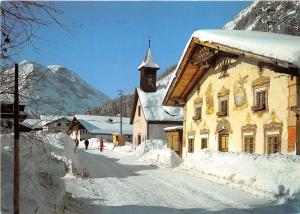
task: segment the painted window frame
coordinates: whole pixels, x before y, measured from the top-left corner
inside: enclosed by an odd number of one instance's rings
[[[243,152],[250,153],[250,154],[255,153],[255,146],[256,148],[255,141],[255,135],[252,131],[252,133],[244,133],[243,136]],[[246,138],[252,138],[252,153],[251,151],[247,151],[246,148]]]
[[[281,154],[281,136],[279,132],[270,132],[266,134],[266,143],[265,148],[266,154],[274,154],[278,153]],[[269,150],[269,138],[271,137],[276,137],[278,139],[277,144],[278,148],[276,149],[279,151],[275,152],[270,153]],[[272,150],[274,151],[274,147]]]
[[[269,92],[268,89],[269,88],[268,85],[262,85],[264,86],[259,86],[253,87],[253,106],[251,107],[252,111],[256,112],[263,111],[268,111],[269,108],[268,105]],[[260,105],[258,105],[258,94],[262,92],[263,90],[265,93],[265,105],[264,107],[260,109]]]
[[[218,117],[228,117],[229,115],[229,95],[224,96],[218,97],[218,111],[217,113]],[[225,110],[221,108],[223,107],[222,102],[223,102],[226,101],[227,103],[226,108],[226,112],[222,110]]]

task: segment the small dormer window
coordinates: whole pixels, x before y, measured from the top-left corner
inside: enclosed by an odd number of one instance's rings
[[[56,126],[60,127],[61,126],[61,122],[58,122]]]

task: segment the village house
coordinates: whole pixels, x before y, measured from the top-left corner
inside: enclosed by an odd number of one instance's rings
[[[133,109],[131,115],[130,122],[133,126],[133,143],[134,147],[138,146],[138,145],[147,140],[154,139],[161,139],[166,140],[166,134],[164,131],[165,127],[182,125],[182,109],[177,107],[168,107],[162,106],[162,101],[171,75],[159,81],[156,81],[157,74],[157,70],[161,67],[155,62],[151,52],[150,45],[150,40],[149,43],[149,47],[145,57],[138,69],[140,72],[140,86],[136,88],[134,98]]]
[[[69,126],[72,120],[72,117],[70,116],[65,116],[59,115],[61,116],[45,115],[40,115],[40,117],[43,129],[42,130],[46,132],[55,133],[60,133],[58,132],[65,133],[66,133]]]
[[[115,135],[120,133],[120,118],[118,117],[101,116],[91,115],[75,115],[68,129],[67,134],[73,139],[83,140],[91,138],[98,138],[102,137],[104,139],[111,142],[114,134]],[[123,116],[122,121],[122,133],[125,137],[125,141],[130,142],[132,141],[132,125],[129,124],[130,119]]]
[[[300,38],[295,36],[262,32],[218,30],[201,30],[194,32],[184,51],[177,67],[175,77],[169,87],[163,101],[164,105],[184,107],[183,140],[183,158],[187,157],[197,150],[205,148],[225,152],[230,151],[237,152],[262,153],[270,154],[274,153],[291,154],[299,154],[299,96]]]

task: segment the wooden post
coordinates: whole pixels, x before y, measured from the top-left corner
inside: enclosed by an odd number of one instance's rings
[[[20,148],[19,141],[20,136],[19,135],[20,132],[19,127],[19,101],[18,82],[18,64],[15,64],[15,79],[14,98],[14,189],[13,196],[14,210],[14,214],[19,214],[19,201],[20,185],[19,162],[19,152]]]
[[[296,115],[296,155],[300,155],[300,133],[299,135],[300,129],[300,122],[299,118],[300,116],[298,112]]]
[[[122,135],[122,115],[123,113],[122,108],[123,110],[122,101],[123,91],[121,90],[119,90],[120,102],[120,135]]]

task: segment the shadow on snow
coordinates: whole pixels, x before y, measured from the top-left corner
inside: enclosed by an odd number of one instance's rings
[[[89,172],[88,177],[91,178],[105,178],[109,177],[120,178],[126,178],[132,176],[137,176],[142,175],[136,172],[147,170],[151,170],[159,168],[157,166],[143,165],[129,165],[117,163],[120,159],[108,157],[104,155],[100,154],[94,154],[86,152],[83,150],[78,150],[78,156],[80,169],[85,169]]]

